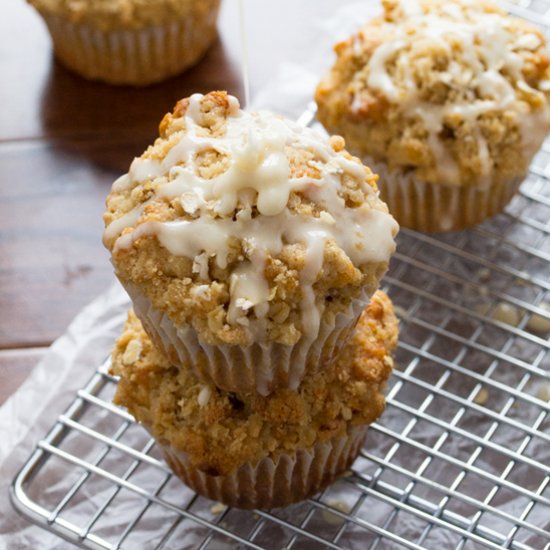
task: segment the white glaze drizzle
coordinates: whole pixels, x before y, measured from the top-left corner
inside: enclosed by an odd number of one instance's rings
[[[429,133],[428,142],[437,163],[441,178],[448,184],[460,183],[460,171],[439,136],[447,116],[451,114],[457,115],[472,125],[477,139],[481,170],[480,185],[490,183],[492,161],[488,145],[477,123],[478,118],[485,113],[497,110],[501,111],[510,108],[517,100],[515,89],[501,72],[506,71],[519,85],[526,86],[531,93],[540,93],[528,86],[522,74],[523,60],[516,50],[523,49],[535,50],[541,43],[540,38],[531,33],[518,37],[507,28],[507,17],[496,13],[487,13],[475,7],[475,3],[462,1],[468,8],[466,17],[458,5],[447,3],[441,5],[442,15],[431,13],[423,14],[418,0],[400,0],[401,11],[407,15],[406,30],[401,22],[393,26],[395,30],[394,38],[381,44],[373,53],[368,64],[367,86],[376,90],[393,102],[401,102],[408,116],[420,117]],[[410,73],[410,60],[406,50],[413,41],[429,40],[446,51],[451,52],[451,41],[458,39],[462,46],[461,53],[466,69],[452,60],[446,73],[441,73],[441,80],[451,86],[455,83],[468,86],[478,91],[478,98],[461,101],[442,107],[422,102],[419,97],[419,91]],[[519,114],[518,119],[522,136],[525,158],[530,158],[542,142],[550,126],[550,110],[545,100],[544,108],[537,112]],[[398,54],[396,74],[404,81],[398,86],[388,71],[388,63]],[[352,110],[356,111],[361,107],[360,89],[351,100]],[[546,124],[532,124],[535,117],[543,117]]]
[[[216,138],[197,135],[202,95],[191,96],[185,118],[186,130],[163,160],[134,159],[128,175],[115,181],[116,191],[161,176],[166,176],[166,182],[157,184],[155,198],[179,199],[184,210],[195,217],[166,222],[154,221],[138,222],[148,201],[109,224],[104,233],[104,241],[116,240],[113,251],[128,248],[139,237],[154,235],[170,253],[192,259],[194,272],[204,280],[209,280],[209,258],[222,269],[226,267],[229,252],[228,241],[232,237],[242,241],[248,257],[230,275],[230,301],[227,317],[228,324],[246,327],[254,339],[262,335],[269,306],[269,287],[264,274],[266,257],[279,255],[285,243],[301,243],[305,248],[305,265],[299,276],[304,297],[301,305],[303,333],[312,339],[317,335],[323,303],[316,303],[313,287],[323,264],[325,242],[332,240],[345,252],[356,266],[371,262],[387,262],[395,247],[394,239],[398,226],[390,215],[363,205],[356,208],[346,207],[344,199],[338,195],[344,172],[359,179],[366,194],[375,193],[366,181],[365,167],[334,152],[326,140],[311,130],[269,113],[246,113],[234,108],[228,120],[225,135]],[[287,146],[310,150],[318,160],[314,164],[320,172],[319,179],[308,177],[291,178],[286,150]],[[194,161],[195,155],[205,149],[214,149],[229,158],[229,167],[220,175],[208,180],[197,175]],[[298,190],[325,209],[318,218],[294,213],[288,207],[290,192]],[[253,218],[251,206],[254,202],[258,213]],[[248,317],[249,310],[254,310],[255,320]],[[122,235],[124,228],[132,228]]]
[[[422,9],[419,0],[401,0],[400,4],[403,12],[405,16],[409,17],[418,15],[422,13]]]

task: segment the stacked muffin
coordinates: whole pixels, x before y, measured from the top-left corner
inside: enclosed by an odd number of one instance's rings
[[[384,15],[367,23],[357,34],[335,46],[337,61],[318,86],[316,94],[319,118],[329,131],[343,135],[350,151],[368,162],[381,176],[381,195],[400,224],[421,231],[446,231],[466,228],[500,212],[512,198],[526,175],[529,164],[550,129],[550,64],[544,35],[530,23],[509,15],[490,1],[453,0],[444,2],[433,0],[383,0]]]
[[[113,370],[121,379],[115,402],[127,407],[157,439],[176,474],[202,494],[240,507],[273,507],[302,499],[328,484],[353,461],[364,439],[366,428],[383,410],[382,389],[390,371],[397,326],[389,300],[380,292],[373,297],[393,251],[397,225],[378,196],[375,174],[346,152],[342,138],[325,139],[313,131],[270,113],[241,112],[237,100],[220,91],[181,100],[160,124],[160,138],[131,165],[129,173],[115,182],[108,198],[104,242],[111,252],[116,274],[132,298],[134,310],[113,355]]]

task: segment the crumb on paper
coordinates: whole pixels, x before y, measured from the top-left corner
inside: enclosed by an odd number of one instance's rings
[[[473,402],[479,405],[485,405],[487,401],[489,396],[488,391],[484,388],[482,387],[477,393],[473,400]]]
[[[550,332],[550,319],[540,314],[532,314],[526,326],[527,330],[539,334],[544,334]],[[538,307],[543,310],[550,313],[550,303],[546,302],[542,302]]]
[[[490,314],[490,318],[495,321],[503,323],[514,327],[518,326],[521,317],[520,312],[516,307],[504,302],[499,302]],[[480,315],[488,317],[491,309],[491,304],[487,303],[480,304],[475,307],[475,311]]]
[[[491,276],[491,271],[487,268],[483,268],[478,271],[478,277],[479,281],[484,282],[486,282],[490,280]]]
[[[520,316],[518,309],[515,307],[503,302],[499,302],[492,314],[492,319],[515,327],[519,324]]]
[[[337,499],[332,499],[327,501],[327,505],[334,509],[346,514],[348,514],[352,507],[345,502]],[[323,510],[322,515],[325,521],[332,525],[341,525],[346,519],[328,510]]]
[[[224,504],[219,502],[217,502],[210,508],[211,513],[215,515],[223,513],[227,508],[228,507]]]
[[[539,400],[547,402],[550,401],[550,383],[546,383],[541,386],[538,390],[536,396]]]

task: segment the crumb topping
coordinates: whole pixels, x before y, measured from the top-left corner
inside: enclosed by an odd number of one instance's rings
[[[450,185],[483,185],[524,175],[529,162],[550,129],[550,73],[546,41],[541,31],[521,19],[509,16],[490,1],[454,0],[443,2],[432,0],[383,0],[384,15],[372,21],[348,40],[335,46],[337,60],[329,75],[320,83],[316,93],[320,119],[330,130],[342,133],[352,151],[387,163],[391,168],[415,173],[419,180]]]
[[[330,314],[342,310],[366,288],[368,296],[373,293],[395,247],[394,239],[398,226],[378,197],[375,174],[346,152],[342,138],[327,140],[312,130],[270,113],[249,113],[241,111],[237,100],[222,91],[204,95],[196,94],[179,102],[160,124],[160,137],[141,157],[134,160],[128,173],[114,183],[106,204],[104,243],[112,252],[117,276],[144,289],[150,300],[179,326],[192,325],[209,344],[232,343],[245,344],[266,339],[292,345],[302,337],[315,338],[327,306]]]
[[[378,290],[359,321],[356,332],[336,362],[303,381],[297,391],[279,390],[267,397],[257,394],[245,395],[225,392],[197,380],[189,368],[174,368],[152,344],[135,315],[130,312],[124,331],[113,352],[112,372],[121,377],[114,402],[125,407],[152,432],[155,438],[188,454],[191,461],[197,468],[214,475],[225,475],[247,462],[256,462],[266,456],[276,457],[279,452],[291,453],[298,449],[310,448],[317,442],[345,435],[352,426],[371,423],[382,413],[384,406],[383,390],[393,365],[391,355],[397,341],[397,322],[390,299]],[[129,347],[133,358],[131,364],[126,361]],[[139,356],[133,353],[139,348]]]
[[[76,24],[90,24],[102,30],[136,29],[148,26],[161,24],[184,17],[200,20],[216,15],[221,0],[80,0],[27,0],[39,11],[46,14],[58,15]]]

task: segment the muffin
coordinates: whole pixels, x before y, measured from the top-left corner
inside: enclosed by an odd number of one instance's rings
[[[216,37],[216,20],[221,0],[28,0],[43,17],[51,34],[56,57],[66,66],[85,78],[104,81],[111,84],[146,85],[160,81],[182,72],[199,61]]]
[[[512,198],[527,173],[529,163],[550,129],[550,72],[545,38],[540,31],[523,20],[510,16],[490,2],[420,0],[412,2],[383,0],[384,15],[371,21],[355,35],[335,47],[337,59],[330,71],[321,81],[316,92],[319,119],[329,131],[343,135],[351,152],[359,156],[379,173],[381,196],[401,225],[423,231],[446,231],[466,228],[500,212]]]
[[[376,175],[345,151],[342,138],[325,139],[314,131],[268,112],[252,113],[240,111],[238,101],[224,92],[213,92],[204,96],[197,94],[180,101],[160,124],[160,138],[131,164],[130,171],[114,183],[106,204],[104,243],[111,252],[116,274],[129,293],[136,313],[151,338],[174,365],[190,366],[201,379],[228,391],[269,393],[278,388],[296,389],[305,374],[320,368],[339,352],[387,268],[398,226],[377,194]]]
[[[368,425],[378,418],[384,409],[383,391],[393,365],[391,354],[396,344],[397,324],[391,303],[386,295],[378,291],[360,319],[356,331],[341,356],[328,367],[305,380],[296,391],[281,388],[267,397],[227,392],[198,380],[191,370],[174,367],[154,346],[134,314],[130,313],[123,333],[116,345],[112,359],[112,373],[121,376],[114,401],[127,409],[155,437],[173,471],[191,488],[209,498],[242,508],[268,508],[287,505],[312,495],[321,490],[349,468],[362,446]]]

